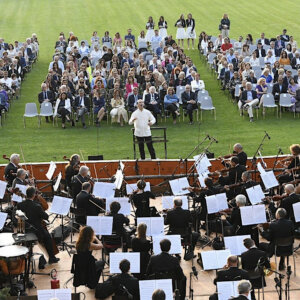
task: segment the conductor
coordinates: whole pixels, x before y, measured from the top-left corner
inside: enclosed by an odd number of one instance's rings
[[[136,137],[138,142],[141,159],[144,160],[145,158],[144,143],[146,143],[151,157],[151,159],[156,159],[156,155],[153,146],[150,127],[151,126],[157,121],[150,111],[144,108],[144,102],[143,100],[139,100],[138,99],[137,104],[138,109],[132,113],[129,123],[130,125],[134,124],[134,128],[135,128],[134,134]]]

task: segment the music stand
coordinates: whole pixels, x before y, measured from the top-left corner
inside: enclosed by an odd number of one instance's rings
[[[64,241],[64,226],[63,219],[69,212],[72,201],[72,199],[70,198],[61,197],[57,196],[54,196],[51,207],[49,210],[49,212],[59,215],[61,217],[62,237],[60,244],[62,247],[62,251],[67,250],[67,251],[70,257],[71,255],[69,249],[70,248],[71,249],[75,246],[69,245]]]

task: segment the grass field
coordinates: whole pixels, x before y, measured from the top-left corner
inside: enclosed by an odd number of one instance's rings
[[[164,15],[169,25],[168,33],[176,34],[174,24],[180,14],[192,12],[196,22],[196,31],[198,35],[202,30],[214,35],[218,34],[218,24],[223,13],[228,12],[232,24],[231,37],[235,38],[241,34],[253,33],[254,41],[263,30],[268,37],[280,34],[283,28],[287,28],[289,34],[293,34],[296,41],[300,44],[300,26],[296,15],[292,18],[292,12],[300,11],[300,2],[287,0],[283,1],[263,2],[258,0],[248,1],[217,1],[142,0],[79,1],[75,0],[29,0],[25,1],[15,0],[6,1],[0,0],[2,15],[0,23],[0,32],[6,41],[23,40],[33,32],[37,33],[40,43],[40,55],[38,61],[22,86],[22,97],[15,102],[3,127],[0,131],[0,154],[9,154],[13,152],[19,152],[21,144],[27,161],[38,161],[61,160],[63,155],[68,155],[81,150],[85,157],[102,153],[105,159],[116,159],[133,158],[131,130],[128,125],[121,129],[118,125],[104,125],[98,130],[92,126],[85,130],[80,127],[63,130],[43,122],[41,129],[38,129],[36,120],[27,120],[27,128],[23,128],[22,116],[26,102],[37,101],[37,95],[40,90],[40,85],[46,74],[54,49],[54,45],[60,31],[67,33],[72,30],[80,39],[90,39],[92,31],[97,30],[101,37],[106,29],[112,34],[118,31],[123,35],[130,26],[136,36],[144,27],[149,14],[157,21],[160,15]],[[201,124],[192,126],[181,122],[174,126],[169,119],[167,125],[169,158],[185,157],[194,147],[199,139],[208,133],[220,141],[210,149],[217,155],[228,153],[235,142],[241,142],[249,156],[253,155],[266,129],[272,138],[264,145],[263,154],[267,155],[276,154],[278,145],[287,153],[289,144],[299,141],[299,118],[293,119],[291,114],[284,114],[282,119],[276,119],[272,111],[268,112],[265,121],[261,116],[253,123],[249,123],[248,117],[241,118],[235,106],[230,103],[219,88],[216,81],[199,57],[198,50],[188,52],[197,66],[217,109],[217,122],[210,113],[205,113]],[[155,145],[158,157],[163,158],[163,145]]]

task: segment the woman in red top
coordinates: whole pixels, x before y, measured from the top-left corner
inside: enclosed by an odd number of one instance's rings
[[[224,42],[221,47],[222,51],[224,52],[228,50],[233,47],[231,43],[230,44],[230,40],[229,38],[225,38],[224,41]]]
[[[134,80],[134,77],[132,76],[128,76],[127,82],[125,87],[126,89],[125,99],[127,99],[128,95],[133,92],[133,88],[136,87],[138,87],[138,82],[137,84]]]

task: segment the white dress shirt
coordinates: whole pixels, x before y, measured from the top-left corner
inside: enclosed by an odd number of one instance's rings
[[[154,117],[150,111],[144,108],[143,109],[143,110],[138,109],[133,112],[130,119],[128,123],[130,125],[134,124],[135,132],[134,130],[134,135],[138,137],[146,137],[151,136],[151,132],[150,127],[148,123],[154,124],[156,121],[155,117]]]

